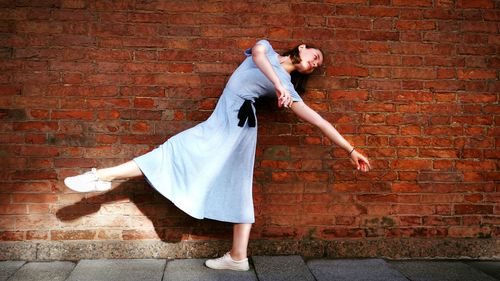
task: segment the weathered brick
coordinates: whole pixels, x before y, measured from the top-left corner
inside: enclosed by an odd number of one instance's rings
[[[145,240],[195,240],[230,239],[230,228],[221,228],[214,222],[202,222],[194,232],[193,221],[158,194],[151,193],[147,183],[135,179],[121,183],[112,193],[86,197],[69,191],[62,182],[63,178],[93,167],[112,166],[149,151],[173,135],[208,119],[230,74],[244,58],[243,51],[262,38],[268,38],[279,53],[301,42],[316,44],[325,52],[324,65],[311,78],[304,100],[342,133],[348,141],[370,156],[374,171],[366,174],[354,170],[344,152],[324,136],[318,128],[298,120],[290,111],[276,110],[274,101],[262,101],[257,107],[259,118],[258,146],[254,177],[254,195],[257,218],[252,235],[257,239],[354,239],[362,237],[438,237],[481,238],[498,237],[500,230],[489,226],[498,223],[497,186],[500,176],[497,163],[499,140],[498,73],[499,15],[492,0],[467,1],[427,0],[337,0],[271,4],[222,1],[216,3],[139,1],[133,4],[123,1],[89,3],[78,0],[26,2],[0,10],[1,30],[9,39],[0,50],[2,76],[0,80],[0,153],[5,167],[0,176],[5,180],[0,191],[0,240]]]
[[[453,206],[455,214],[459,215],[470,214],[492,214],[493,212],[493,205],[485,205],[465,204],[458,204]]]

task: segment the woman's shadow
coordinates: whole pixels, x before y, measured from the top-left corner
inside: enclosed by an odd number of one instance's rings
[[[56,211],[56,216],[60,221],[70,223],[85,217],[93,218],[97,214],[104,218],[98,221],[100,227],[112,229],[122,228],[121,239],[126,240],[159,239],[166,242],[178,242],[184,240],[230,240],[232,236],[232,224],[208,219],[201,220],[195,219],[186,214],[152,187],[142,178],[133,178],[113,185],[112,189],[106,192],[87,194],[78,202],[62,207]],[[260,129],[264,131],[273,129],[262,126],[267,122],[277,123],[290,122],[295,116],[288,114],[281,114],[276,112],[276,97],[264,97],[258,99],[254,106],[260,114],[259,121],[264,121]],[[115,216],[126,216],[125,226],[119,225],[124,221],[112,222]],[[143,226],[145,218],[153,225],[154,230],[147,226]],[[110,222],[106,224],[106,214],[110,217]],[[134,218],[141,220],[135,223]],[[130,208],[133,204],[137,208]],[[126,206],[120,209],[120,205]],[[127,214],[127,210],[133,212]],[[104,207],[105,211],[101,211]]]
[[[77,202],[63,207],[56,211],[56,216],[60,221],[69,223],[87,216],[92,221],[93,216],[100,215],[104,218],[99,221],[104,229],[108,228],[113,229],[122,228],[121,239],[128,240],[159,239],[166,242],[179,242],[183,240],[229,240],[232,236],[232,224],[207,219],[199,220],[191,217],[182,211],[142,179],[130,179],[113,185],[111,190],[101,193],[90,193]],[[124,220],[118,220],[118,224],[125,221],[125,226],[118,226],[112,219],[122,215]],[[149,223],[143,220],[149,220],[154,228],[148,227]],[[106,222],[106,215],[110,216],[108,225]]]

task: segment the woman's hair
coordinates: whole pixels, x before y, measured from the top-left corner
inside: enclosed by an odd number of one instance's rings
[[[303,94],[305,91],[307,82],[310,76],[310,74],[304,74],[297,71],[294,71],[290,73],[291,77],[291,81],[295,89],[299,94]],[[301,62],[301,60],[299,52],[299,46],[303,44],[300,44],[296,46],[296,47],[281,54],[281,56],[289,56],[293,64],[297,64]],[[313,46],[305,44],[305,48],[312,48],[317,49],[322,53],[323,53],[321,50]]]

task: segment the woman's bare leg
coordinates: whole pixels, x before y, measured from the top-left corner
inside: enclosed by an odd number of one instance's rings
[[[252,224],[235,224],[233,227],[233,243],[232,248],[230,254],[233,260],[242,260],[247,258],[247,250]]]
[[[142,176],[143,174],[136,162],[132,160],[127,162],[120,165],[108,168],[98,169],[97,174],[100,180],[111,181],[120,179],[124,179],[132,177]]]

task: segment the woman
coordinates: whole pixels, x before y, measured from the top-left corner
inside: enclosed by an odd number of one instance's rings
[[[245,51],[247,57],[231,76],[212,114],[206,121],[176,135],[154,150],[119,166],[91,171],[79,176],[66,178],[64,183],[71,189],[81,192],[104,191],[110,189],[113,180],[144,175],[148,182],[187,214],[199,219],[205,218],[234,223],[232,249],[221,258],[209,260],[205,263],[209,268],[219,269],[248,270],[247,249],[251,227],[254,220],[252,193],[252,185],[257,133],[253,102],[259,97],[276,94],[278,98],[278,107],[288,107],[302,119],[315,125],[334,143],[345,150],[357,169],[365,172],[370,169],[369,161],[344,139],[333,126],[303,102],[295,88],[302,89],[303,84],[299,82],[323,63],[323,55],[321,51],[303,44],[280,56],[266,40],[261,40],[252,48]],[[292,83],[291,73],[294,77],[295,87]]]

